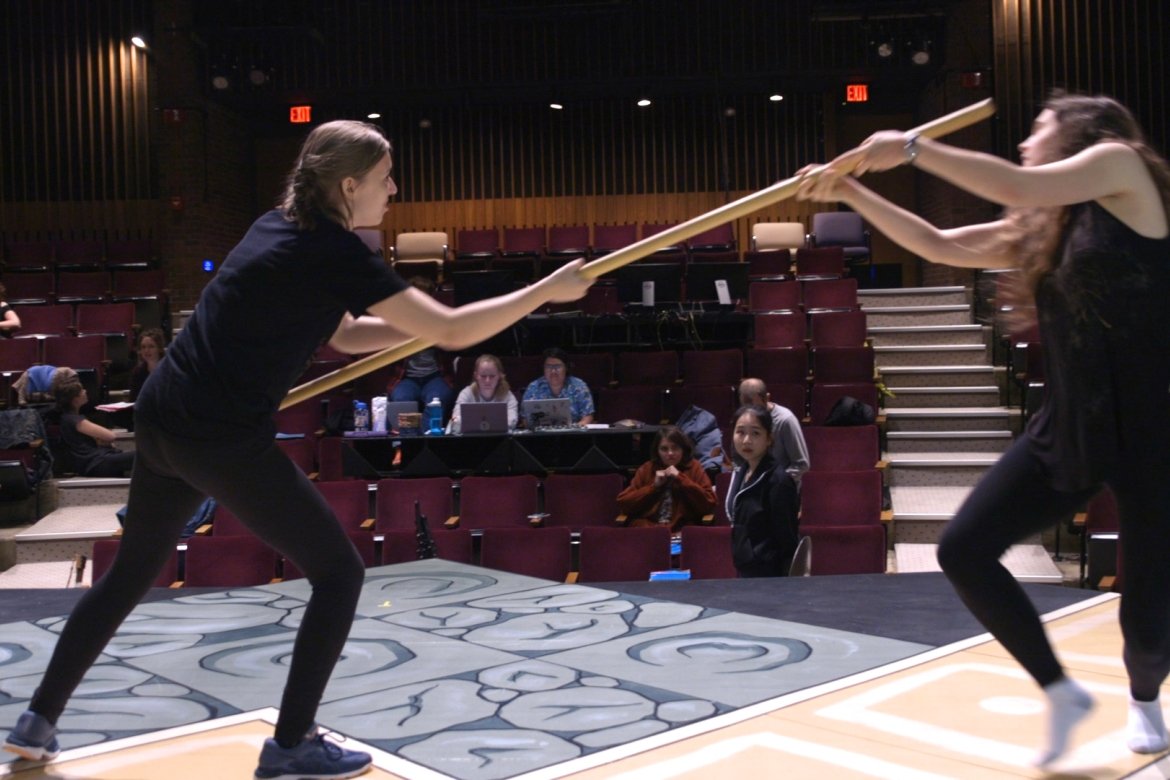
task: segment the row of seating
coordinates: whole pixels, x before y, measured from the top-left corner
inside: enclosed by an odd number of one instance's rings
[[[436,558],[559,581],[587,582],[646,581],[652,572],[672,569],[671,540],[668,528],[586,528],[577,536],[566,528],[530,529],[489,528],[474,536],[466,530],[443,531],[434,535]],[[281,556],[254,536],[192,537],[178,546],[154,584],[158,587],[247,587],[304,577],[302,573],[290,559]],[[683,535],[680,566],[690,570],[692,578],[735,577],[730,554],[729,529],[686,528]],[[367,568],[419,559],[418,541],[413,531],[396,531],[383,534],[350,534]],[[92,559],[92,576],[97,579],[109,568],[120,544],[117,539],[95,541]]]
[[[39,271],[5,274],[2,280],[6,291],[6,300],[11,305],[40,305],[56,303],[111,302],[131,302],[143,300],[169,300],[169,292],[164,271],[158,269],[120,270]]]
[[[107,376],[111,364],[106,334],[94,333],[79,336],[57,335],[26,338],[0,339],[0,401],[10,401],[11,385],[28,368],[37,364],[71,367],[77,370],[93,401],[101,401],[107,397]],[[112,337],[120,341],[124,338],[119,333]]]
[[[9,242],[5,244],[4,264],[7,271],[45,271],[55,268],[65,269],[122,268],[144,268],[158,266],[158,254],[150,239],[100,238],[60,239]]]
[[[601,256],[671,229],[679,223],[634,223],[535,227],[514,227],[458,230],[454,258],[569,255]],[[859,216],[851,212],[825,212],[812,215],[812,232],[806,233],[802,223],[757,223],[752,227],[750,251],[765,251],[806,247],[837,246],[849,248],[851,255],[868,254],[869,236]],[[403,232],[396,237],[391,256],[399,262],[446,261],[451,254],[447,234],[443,232]],[[738,246],[732,223],[724,223],[665,247],[659,251],[682,251],[695,254],[734,252]]]
[[[385,478],[374,483],[324,473],[325,443],[348,446],[341,438],[320,439],[322,467],[318,472],[313,457],[313,438],[283,440],[279,443],[304,472],[318,477],[317,485],[348,531],[371,529],[378,532],[413,528],[415,504],[418,500],[420,511],[438,525],[478,528],[495,526],[556,525],[578,529],[590,525],[612,525],[618,516],[616,498],[625,485],[625,477],[617,473],[589,474],[552,473],[542,479],[530,474],[499,476],[468,476],[456,481],[448,477]],[[812,426],[804,428],[811,466],[805,477],[813,474],[810,503],[804,507],[816,517],[821,500],[816,484],[826,484],[824,500],[844,501],[844,505],[829,504],[828,516],[846,515],[856,494],[835,475],[874,472],[878,480],[856,490],[866,499],[854,507],[868,520],[877,517],[881,509],[880,458],[877,425],[840,427]],[[243,526],[223,508],[218,508],[209,530],[211,534],[240,533]],[[712,523],[727,524],[722,502],[730,483],[729,471],[716,476],[715,487],[719,501]]]
[[[548,274],[570,257],[596,258],[671,229],[676,223],[652,223],[640,225],[627,223],[615,225],[486,228],[458,230],[453,258],[446,232],[406,232],[398,234],[390,251],[392,262],[406,274],[443,275],[449,262],[453,268],[505,268],[513,271],[520,282]],[[775,251],[798,250],[813,247],[840,247],[848,264],[871,258],[869,234],[858,215],[851,212],[826,212],[813,215],[813,230],[807,234],[802,223],[758,223],[753,226],[750,248],[744,256],[745,261]],[[649,258],[649,262],[716,262],[740,260],[740,252],[732,223],[725,223],[686,239],[662,246]],[[380,236],[371,234],[367,241],[374,246],[380,244]]]

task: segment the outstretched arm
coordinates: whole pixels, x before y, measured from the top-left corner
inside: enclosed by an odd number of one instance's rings
[[[329,343],[341,351],[353,353],[368,352],[387,347],[411,337],[417,337],[451,350],[465,349],[497,333],[545,303],[577,300],[584,294],[592,282],[580,273],[583,262],[579,260],[565,266],[538,282],[511,293],[455,308],[445,306],[419,290],[408,288],[371,306],[368,315],[359,318],[345,317]]]
[[[968,268],[1012,268],[1015,262],[1004,236],[1004,223],[999,221],[951,229],[939,229],[925,220],[879,196],[850,176],[836,177],[825,175],[802,186],[798,194],[799,199],[844,203],[856,211],[876,229],[911,252],[933,262]]]
[[[1052,163],[1020,166],[992,155],[961,149],[929,138],[915,138],[900,131],[883,131],[873,135],[859,146],[828,164],[831,172],[841,174],[851,169],[857,176],[869,171],[879,171],[910,163],[980,197],[1009,207],[1056,207],[1095,200],[1138,232],[1151,236],[1164,235],[1166,228],[1166,218],[1161,196],[1145,162],[1135,150],[1126,144],[1108,141],[1095,144],[1070,157]],[[1030,153],[1036,156],[1037,134],[1020,146]]]

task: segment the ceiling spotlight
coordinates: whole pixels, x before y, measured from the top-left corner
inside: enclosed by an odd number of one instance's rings
[[[723,115],[728,118],[732,118],[736,116],[736,108],[729,106],[724,108]]]
[[[147,49],[147,45],[143,37],[139,35],[133,35],[130,40],[132,44],[137,48],[143,50]]]
[[[910,60],[916,65],[920,66],[927,65],[931,59],[931,41],[923,38],[920,44],[912,47]]]
[[[784,100],[784,96],[779,93],[775,93],[770,95],[768,99],[772,102],[781,102]]]
[[[380,112],[371,112],[367,114],[367,119],[374,120],[382,118]]]
[[[636,105],[640,107],[646,107],[650,106],[653,102],[649,99],[644,97],[637,101]]]
[[[418,125],[420,129],[428,129],[432,127],[432,121],[426,118],[424,118],[419,120]]]
[[[269,74],[264,69],[254,66],[249,70],[248,77],[249,81],[252,85],[257,87],[262,86],[269,81]]]
[[[563,104],[556,102],[551,102],[549,105],[550,109],[557,110],[563,110],[564,107]]]
[[[224,72],[217,72],[212,75],[211,83],[214,88],[221,91],[230,89],[231,85],[231,81],[228,75]]]
[[[893,56],[895,48],[893,40],[886,39],[877,43],[875,50],[879,58],[888,59]]]

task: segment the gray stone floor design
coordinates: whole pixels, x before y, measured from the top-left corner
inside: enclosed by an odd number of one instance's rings
[[[432,559],[369,570],[353,628],[318,715],[321,724],[459,780],[505,779],[918,654],[929,646],[623,594],[601,586],[568,585]],[[75,696],[61,721],[63,747],[70,748],[278,704],[293,639],[309,591],[306,581],[293,581],[264,587],[185,596],[140,606],[126,622]],[[46,664],[63,618],[0,626],[0,723],[7,728],[23,710]]]

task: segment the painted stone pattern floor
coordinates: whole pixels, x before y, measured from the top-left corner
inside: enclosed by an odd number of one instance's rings
[[[771,777],[783,766],[784,777],[1040,777],[1027,763],[1043,735],[1042,706],[1034,687],[997,644],[983,636],[945,649],[625,594],[602,587],[566,585],[431,559],[369,571],[351,636],[318,715],[321,724],[376,755],[375,778],[650,778]],[[63,757],[43,769],[20,762],[0,765],[0,776],[108,779],[246,776],[271,723],[308,588],[303,580],[263,587],[185,596],[136,609],[84,683],[61,721]],[[1064,660],[1098,699],[1099,707],[1083,728],[1058,777],[1098,778],[1127,777],[1160,757],[1136,757],[1124,748],[1125,691],[1114,597],[1106,596],[1065,609],[1051,626]],[[0,725],[9,726],[24,709],[54,644],[62,618],[0,626]]]

